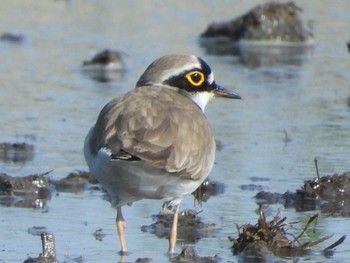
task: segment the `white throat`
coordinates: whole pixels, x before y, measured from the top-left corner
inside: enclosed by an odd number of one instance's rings
[[[209,101],[214,97],[214,94],[211,92],[199,92],[195,93],[188,93],[189,96],[191,100],[195,102],[201,109],[204,113],[204,110]]]

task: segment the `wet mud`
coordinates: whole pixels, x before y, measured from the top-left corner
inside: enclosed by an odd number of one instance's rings
[[[77,193],[84,191],[91,190],[104,191],[101,187],[89,172],[81,171],[77,171],[69,174],[64,178],[59,180],[54,180],[50,178],[50,172],[42,174],[29,175],[21,177],[16,177],[5,174],[0,174],[0,205],[6,206],[26,208],[45,209],[48,202],[53,194],[62,192]],[[203,223],[199,215],[200,213],[193,210],[183,210],[179,214],[178,244],[193,244],[202,238],[215,236],[215,224],[211,223]],[[35,226],[28,229],[28,233],[37,236],[41,236],[43,251],[38,257],[29,257],[23,262],[30,263],[41,263],[58,262],[55,255],[47,251],[51,246],[54,250],[54,238],[52,234],[48,234],[45,226]],[[160,238],[166,238],[168,237],[173,217],[173,214],[161,213],[152,217],[156,222],[148,226],[142,226],[141,230],[155,235]],[[225,184],[207,179],[193,194],[197,202],[205,202],[211,197],[223,193]],[[193,248],[185,248],[180,255],[170,261],[173,262],[215,262],[215,258],[206,257],[202,258],[197,255]],[[103,229],[98,229],[92,234],[97,241],[102,241],[105,236]],[[152,262],[152,259],[146,258],[136,260],[136,262]],[[103,197],[108,201],[108,196]]]
[[[196,243],[199,239],[209,237],[215,236],[215,223],[206,223],[202,222],[198,212],[191,210],[185,210],[179,212],[178,227],[178,244],[192,244]],[[147,226],[141,226],[141,231],[151,233],[160,238],[168,238],[171,226],[173,219],[173,213],[162,213],[162,212],[157,215],[154,215],[153,218],[156,221],[152,224]]]
[[[260,208],[258,221],[255,225],[247,224],[237,227],[238,233],[238,238],[228,237],[233,244],[232,249],[233,255],[238,255],[244,259],[263,260],[276,257],[282,258],[309,255],[312,247],[332,237],[331,235],[316,240],[300,241],[310,224],[317,219],[317,215],[311,217],[300,234],[290,239],[291,234],[289,230],[294,227],[295,222],[287,222],[287,218],[278,214],[268,221],[264,213]],[[15,177],[0,173],[0,204],[6,206],[34,208],[43,209],[54,193],[65,192],[77,193],[88,190],[104,191],[89,172],[78,171],[71,173],[61,180],[51,180],[49,173]],[[339,175],[325,176],[305,181],[303,186],[295,192],[286,192],[282,194],[260,191],[256,196],[257,202],[264,205],[269,204],[280,203],[287,207],[296,207],[297,211],[307,211],[319,209],[323,212],[332,215],[338,214],[349,216],[348,201],[350,194],[350,172]],[[183,245],[194,244],[201,238],[215,237],[215,224],[202,222],[199,212],[192,210],[179,211],[178,243]],[[50,248],[54,249],[54,239],[52,234],[47,234],[45,227],[33,227],[27,230],[29,234],[41,236],[43,248],[43,253],[35,258],[30,257],[23,262],[37,262],[57,262],[55,254],[44,251]],[[156,221],[150,225],[141,226],[141,231],[151,233],[160,238],[167,238],[170,230],[173,214],[162,211],[152,218]],[[205,202],[211,197],[224,192],[224,183],[207,180],[192,194],[198,203]],[[171,258],[170,262],[218,262],[218,256],[199,257],[193,247],[185,247],[178,256]],[[345,235],[321,251],[326,255],[333,253],[333,249],[344,241]],[[92,234],[97,241],[102,241],[105,236],[103,229],[98,229]],[[259,190],[259,184],[242,185],[241,189],[248,190]],[[137,262],[153,262],[148,258],[137,259]],[[251,178],[255,182],[267,180],[266,178]]]
[[[88,172],[76,171],[78,172],[71,173],[66,177],[60,180],[52,180],[50,177],[50,172],[42,174],[38,174],[23,176],[24,177],[11,176],[4,173],[0,173],[0,205],[15,207],[28,208],[45,209],[47,203],[55,192],[67,192],[74,193],[94,189],[99,190],[101,189],[96,180]]]
[[[50,200],[52,192],[46,174],[42,174],[30,175],[19,178],[0,173],[0,205],[6,206],[30,208],[45,208],[47,201]]]
[[[170,257],[168,262],[175,263],[212,263],[221,262],[219,257],[217,255],[213,256],[205,256],[203,257],[199,256],[195,249],[191,246],[187,246],[182,249],[182,250],[180,254],[176,256]],[[137,263],[151,263],[156,262],[150,258],[139,258],[134,262]]]
[[[45,209],[47,204],[53,194],[63,192],[78,193],[84,191],[91,190],[104,191],[101,187],[89,172],[81,171],[77,171],[69,174],[64,178],[59,180],[53,180],[50,176],[50,172],[42,174],[29,175],[21,177],[16,177],[5,174],[0,174],[0,205],[6,206],[28,208]],[[202,238],[215,236],[215,224],[202,222],[198,212],[189,209],[179,212],[178,244],[193,244]],[[58,262],[55,255],[46,251],[52,246],[54,250],[54,239],[53,234],[48,234],[45,226],[35,226],[28,229],[28,233],[37,236],[41,236],[43,251],[38,257],[29,257],[23,262],[30,263],[39,263]],[[160,238],[166,238],[168,237],[173,217],[172,213],[161,213],[152,217],[156,222],[148,226],[142,226],[141,230],[155,235]],[[198,190],[192,194],[197,202],[205,202],[212,196],[220,194],[224,191],[224,184],[207,179]],[[193,248],[185,248],[181,254],[171,260],[171,262],[217,262],[215,257],[199,257]],[[97,241],[102,241],[105,236],[103,229],[98,229],[92,234]],[[152,259],[146,258],[136,260],[136,262],[152,262]],[[104,199],[109,200],[106,195]]]
[[[59,180],[50,180],[50,183],[57,192],[65,192],[76,193],[88,190],[101,190],[101,188],[98,182],[91,174],[91,173],[84,171],[77,171],[71,173],[64,178]]]
[[[170,261],[172,263],[184,263],[188,262],[199,263],[213,263],[220,262],[219,259],[220,258],[216,255],[214,256],[210,256],[200,257],[192,246],[188,246],[184,248],[183,248],[181,252],[178,256],[171,258]]]
[[[293,192],[288,191],[284,193],[272,193],[264,191],[260,191],[256,195],[257,202],[261,204],[275,204],[277,203],[282,204],[287,208],[293,207],[298,211],[311,211],[320,210],[321,212],[330,216],[341,216],[350,217],[350,172],[344,172],[346,173],[323,176],[315,178],[310,180],[306,180],[301,188]]]

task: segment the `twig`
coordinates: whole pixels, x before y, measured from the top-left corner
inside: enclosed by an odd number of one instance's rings
[[[342,243],[343,243],[344,239],[345,241],[346,235],[343,235],[343,236],[331,245],[324,249],[324,251],[328,251],[334,248]]]
[[[332,237],[333,237],[333,235],[329,235],[327,236],[326,236],[322,238],[315,241],[308,242],[304,243],[301,247],[304,249],[306,249],[316,245]]]
[[[318,180],[320,180],[320,178],[318,166],[318,161],[316,156],[314,160],[316,171],[316,172]]]
[[[308,222],[307,222],[302,231],[293,241],[293,243],[297,241],[305,232],[310,224],[318,217],[318,214],[315,215],[309,218]]]

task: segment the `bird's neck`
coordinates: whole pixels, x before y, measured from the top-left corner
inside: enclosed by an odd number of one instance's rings
[[[204,92],[206,91],[199,92],[188,92],[184,90],[172,86],[161,84],[148,82],[140,84],[139,82],[136,88],[144,86],[156,86],[162,88],[166,88],[172,90],[181,94],[190,99],[204,112],[205,108],[208,103],[214,96],[215,95],[211,92]]]
[[[214,96],[213,93],[204,91],[202,92],[190,93],[186,91],[182,91],[181,93],[192,100],[200,109],[204,112],[206,106],[209,102]]]

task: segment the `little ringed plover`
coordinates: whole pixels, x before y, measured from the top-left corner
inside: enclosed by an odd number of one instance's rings
[[[141,199],[163,199],[166,207],[171,208],[174,213],[173,221],[169,236],[169,247],[168,252],[172,254],[175,248],[177,232],[178,208],[183,196],[192,193],[208,176],[214,164],[216,146],[210,126],[204,112],[207,103],[214,97],[223,97],[233,99],[240,99],[239,95],[216,84],[213,73],[208,65],[201,58],[191,55],[166,55],[156,60],[147,68],[138,81],[135,89],[107,103],[101,111],[95,124],[91,129],[86,137],[84,147],[84,155],[91,172],[107,191],[117,211],[116,220],[117,230],[121,245],[121,254],[128,252],[124,235],[125,223],[122,213],[122,206]]]

